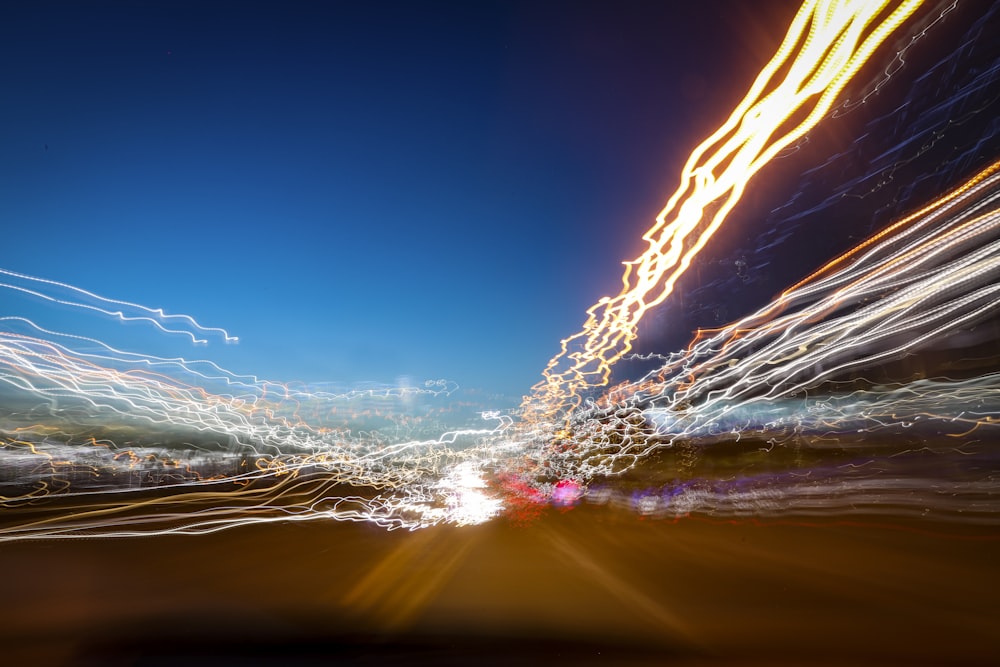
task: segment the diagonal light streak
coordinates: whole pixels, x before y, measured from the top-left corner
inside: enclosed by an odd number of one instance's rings
[[[682,171],[680,186],[657,217],[654,226],[642,237],[649,247],[640,257],[625,263],[621,292],[615,297],[604,297],[588,310],[582,331],[561,341],[561,350],[548,364],[541,380],[522,404],[527,421],[547,422],[579,405],[583,389],[607,384],[612,365],[631,350],[638,322],[649,309],[663,302],[693,259],[715,233],[740,198],[751,177],[780,152],[815,126],[829,111],[846,85],[877,49],[921,5],[919,0],[899,2],[848,2],[809,0],[802,5],[775,56],[763,69],[744,98],[722,126],[694,150]]]

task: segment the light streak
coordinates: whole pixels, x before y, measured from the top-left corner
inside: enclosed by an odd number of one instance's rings
[[[1000,162],[996,162],[956,189],[879,233],[784,292],[769,305],[721,329],[700,333],[687,348],[638,381],[615,388],[605,401],[590,404],[573,415],[572,445],[558,452],[542,449],[549,473],[563,478],[588,479],[624,473],[653,454],[680,442],[705,444],[768,437],[789,440],[855,431],[891,441],[909,428],[924,437],[1000,436],[1000,372],[963,379],[908,377],[882,387],[858,387],[858,378],[889,362],[944,342],[958,330],[968,330],[1000,313]],[[837,447],[850,448],[850,438],[839,437]]]
[[[478,524],[504,514],[533,519],[551,505],[565,511],[581,503],[623,505],[645,516],[674,518],[696,513],[723,517],[891,513],[995,524],[1000,513],[994,442],[1000,426],[1000,373],[961,378],[915,377],[877,387],[861,374],[997,316],[1000,301],[1000,162],[786,289],[772,304],[721,329],[700,333],[684,351],[645,357],[661,366],[641,379],[608,389],[598,400],[583,399],[583,389],[606,384],[611,365],[629,352],[639,318],[662,301],[738,200],[752,176],[828,114],[847,82],[919,3],[883,3],[806,1],[779,49],[725,125],[695,150],[683,172],[681,185],[645,236],[648,251],[626,266],[621,293],[592,307],[583,332],[565,340],[515,422],[513,416],[487,409],[475,423],[445,424],[420,402],[447,398],[459,389],[442,379],[417,387],[374,387],[337,391],[234,373],[208,360],[148,356],[114,347],[95,338],[54,331],[18,314],[0,316],[0,541],[204,534],[255,523],[325,520],[367,522],[390,530]],[[211,333],[235,343],[232,335],[184,316],[112,299],[70,285],[0,269],[2,289],[126,321],[141,321],[199,344]],[[738,442],[733,464],[712,461],[724,474],[701,474],[699,452]],[[942,461],[953,469],[950,478],[934,474]],[[646,463],[668,453],[670,461],[659,468]],[[847,457],[832,463],[821,455],[834,451]]]
[[[148,322],[165,333],[176,333],[188,336],[194,344],[208,344],[205,338],[198,338],[196,332],[220,334],[226,343],[237,343],[240,338],[230,335],[225,329],[203,326],[188,314],[166,314],[163,309],[154,309],[126,301],[111,299],[80,288],[61,282],[27,275],[0,268],[0,275],[49,287],[56,287],[98,303],[107,304],[118,309],[112,310],[99,306],[78,301],[72,301],[58,298],[47,293],[21,286],[4,283],[0,283],[0,287],[18,291],[59,304],[92,311],[116,318],[122,322],[135,321]],[[162,323],[177,319],[187,329],[177,329],[169,328]],[[125,310],[146,313],[142,315],[127,315]]]
[[[621,292],[615,297],[604,297],[588,310],[582,331],[561,341],[561,350],[546,366],[543,379],[523,403],[527,419],[541,423],[556,420],[580,404],[582,390],[608,383],[611,366],[630,351],[638,322],[649,309],[665,301],[677,281],[738,202],[749,180],[771,159],[814,127],[829,111],[846,85],[877,49],[920,5],[919,0],[899,2],[826,2],[808,0],[800,8],[775,56],[763,69],[744,98],[721,127],[693,151],[681,173],[681,184],[642,239],[650,246],[639,258],[625,263]]]
[[[469,444],[510,427],[510,419],[493,411],[481,415],[491,426],[446,429],[403,412],[422,408],[421,400],[445,399],[459,389],[451,382],[430,380],[421,387],[362,388],[343,392],[325,391],[234,374],[209,361],[145,356],[117,349],[96,339],[46,330],[27,318],[7,315],[0,320],[8,328],[0,332],[0,452],[3,461],[1,506],[25,521],[0,529],[0,540],[207,533],[249,523],[327,519],[371,522],[389,529],[424,527],[441,523],[471,524],[483,521],[497,513],[499,503],[484,491],[478,471],[484,460],[463,451]],[[88,346],[90,352],[80,353],[55,339]],[[307,422],[302,414],[325,415]],[[357,428],[377,419],[379,427]]]

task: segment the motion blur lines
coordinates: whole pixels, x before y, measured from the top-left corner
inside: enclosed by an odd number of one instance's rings
[[[751,178],[781,151],[803,136],[827,115],[845,86],[885,40],[917,10],[921,1],[889,2],[808,0],[801,7],[776,54],[760,73],[745,97],[722,126],[694,150],[682,172],[680,185],[643,239],[650,245],[640,257],[625,263],[621,292],[615,297],[604,297],[588,310],[582,331],[561,341],[561,350],[548,364],[543,379],[523,403],[527,420],[537,422],[557,421],[580,403],[582,391],[590,387],[607,385],[612,365],[631,349],[638,323],[648,309],[664,302],[678,280],[738,202]]]

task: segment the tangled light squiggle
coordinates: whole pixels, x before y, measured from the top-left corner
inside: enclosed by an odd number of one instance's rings
[[[511,419],[494,413],[483,414],[487,426],[445,429],[438,423],[420,424],[418,401],[449,397],[458,387],[446,381],[427,382],[423,387],[359,389],[338,393],[272,382],[227,371],[212,362],[145,356],[116,349],[96,339],[53,332],[24,317],[7,316],[0,336],[0,394],[3,406],[0,433],[4,493],[0,505],[17,511],[20,518],[46,515],[0,531],[0,541],[30,537],[62,537],[209,532],[231,526],[264,521],[330,518],[371,522],[391,528],[415,528],[443,522],[465,524],[485,520],[497,512],[495,504],[481,497],[474,479],[481,464],[461,450],[472,441],[506,427]],[[54,340],[60,338],[89,350],[80,352]],[[155,497],[136,500],[130,496],[152,493]],[[117,319],[134,317],[124,307]],[[205,331],[192,318],[180,318]],[[108,300],[79,290],[95,300]],[[19,274],[20,279],[45,282]]]
[[[919,3],[809,2],[802,7],[781,48],[726,124],[693,152],[679,188],[644,239],[651,248],[626,268],[621,294],[592,307],[584,331],[566,341],[518,415],[484,409],[477,420],[446,424],[431,405],[460,391],[452,382],[335,391],[233,373],[210,361],[138,355],[92,338],[54,331],[18,314],[0,316],[0,541],[206,533],[259,522],[327,520],[367,522],[391,529],[480,523],[499,515],[592,503],[625,505],[644,515],[768,516],[886,511],[917,515],[932,510],[947,520],[996,523],[1000,515],[995,440],[1000,421],[1000,375],[991,372],[951,377],[914,375],[899,381],[866,380],[883,366],[961,336],[982,342],[978,326],[997,315],[1000,296],[1000,162],[799,282],[766,307],[722,329],[704,332],[649,374],[588,398],[587,390],[606,382],[611,365],[629,351],[639,317],[666,298],[679,276],[720,225],[752,176],[827,114],[849,79]],[[184,336],[194,343],[237,342],[227,331],[47,279],[1,270],[8,292]],[[711,471],[699,468],[699,455],[734,443],[740,447],[712,459]]]
[[[630,351],[638,322],[648,310],[665,301],[675,284],[740,199],[750,179],[773,158],[809,131],[827,114],[846,85],[885,40],[917,10],[921,1],[887,2],[825,2],[809,0],[801,6],[775,56],[762,70],[743,99],[717,131],[695,148],[682,171],[680,185],[642,239],[650,245],[639,258],[625,263],[621,292],[614,298],[604,297],[588,310],[582,331],[561,341],[561,351],[548,363],[542,380],[524,402],[525,418],[540,422],[555,420],[579,404],[582,391],[590,387],[607,385],[612,365]]]
[[[705,511],[721,514],[821,511],[863,512],[886,508],[948,511],[967,520],[994,522],[1000,507],[1000,491],[995,480],[1000,432],[1000,374],[997,370],[996,319],[1000,311],[1000,162],[996,162],[960,187],[862,243],[786,291],[767,306],[723,328],[699,333],[686,350],[668,356],[662,365],[639,380],[621,384],[573,413],[569,435],[555,445],[538,442],[534,468],[555,479],[575,479],[586,483],[628,474],[656,455],[681,447],[702,447],[746,441],[740,452],[744,465],[759,452],[766,452],[770,466],[779,458],[774,446],[817,452],[835,450],[851,457],[839,467],[793,466],[792,472],[759,474],[755,483],[743,470],[730,485],[719,479],[668,484],[644,495],[642,513]],[[958,332],[967,339],[961,346],[988,356],[952,377],[937,374],[920,355],[954,344]],[[905,361],[908,356],[916,359],[901,378],[878,381],[864,378],[887,376],[886,365]],[[944,477],[934,473],[944,464],[951,473]]]

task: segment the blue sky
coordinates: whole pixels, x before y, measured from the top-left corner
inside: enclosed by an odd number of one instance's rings
[[[641,252],[640,237],[668,197],[689,151],[724,118],[779,39],[796,3],[774,3],[752,13],[738,2],[714,2],[681,10],[670,3],[503,2],[447,3],[144,2],[32,3],[0,10],[0,58],[5,96],[0,112],[0,211],[5,241],[3,268],[68,282],[113,297],[189,314],[241,337],[239,346],[214,345],[191,353],[275,380],[346,383],[447,378],[469,388],[517,396],[527,391],[564,337],[579,330],[587,306],[618,287],[622,261]],[[47,323],[68,331],[80,326],[79,314],[55,310]],[[151,338],[126,326],[123,343],[145,350]]]

